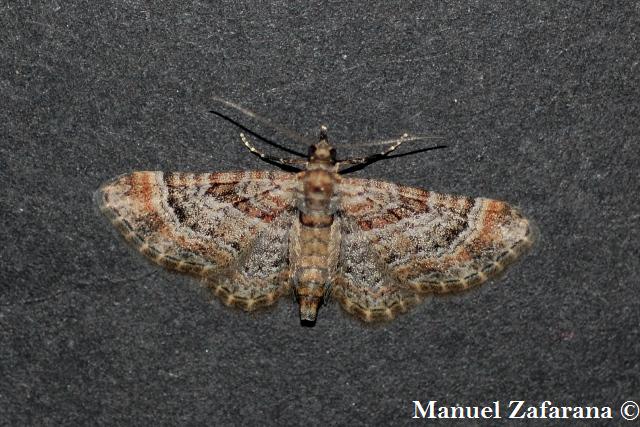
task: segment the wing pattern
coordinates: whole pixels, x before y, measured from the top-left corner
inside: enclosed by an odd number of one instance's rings
[[[391,319],[399,312],[404,312],[428,294],[462,291],[494,277],[530,247],[534,240],[532,225],[518,210],[504,202],[481,198],[476,199],[436,193],[374,180],[342,178],[339,187],[341,202],[338,213],[343,224],[340,272],[334,283],[334,294],[346,310],[366,321]]]
[[[295,217],[295,198],[297,181],[295,175],[277,172],[254,171],[205,174],[151,172],[136,172],[118,177],[102,186],[95,195],[97,204],[126,239],[149,259],[167,268],[199,277],[228,305],[236,305],[248,310],[273,303],[281,294],[288,292],[288,271],[287,248],[288,231]]]
[[[494,277],[530,247],[534,240],[533,225],[515,208],[501,201],[453,196],[374,180],[346,178],[336,175],[337,222],[340,226],[338,268],[332,282],[331,293],[346,311],[365,321],[388,320],[409,309],[429,294],[462,291]],[[95,194],[97,204],[125,238],[146,257],[169,269],[199,277],[224,303],[248,310],[271,304],[280,296],[290,292],[292,274],[288,250],[293,222],[298,220],[297,204],[302,193],[300,175],[281,172],[250,171],[205,174],[149,172],[136,172],[118,177],[102,186]]]

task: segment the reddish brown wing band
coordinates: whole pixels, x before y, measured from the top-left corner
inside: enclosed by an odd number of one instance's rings
[[[533,226],[517,209],[503,202],[480,198],[476,199],[436,193],[374,180],[336,177],[336,195],[339,202],[335,220],[340,227],[333,239],[339,239],[339,257],[335,276],[329,289],[346,311],[365,321],[389,320],[412,307],[428,294],[462,291],[494,277],[530,247],[534,240]],[[301,193],[300,174],[254,171],[205,174],[138,172],[121,176],[103,185],[96,194],[96,203],[126,239],[149,259],[167,268],[199,277],[224,303],[250,310],[276,302],[277,298],[291,290],[290,257],[288,243],[293,225],[298,219],[297,201]]]
[[[273,303],[280,295],[289,291],[287,284],[287,232],[295,216],[294,195],[295,175],[283,173],[255,171],[205,174],[148,172],[136,172],[121,176],[103,185],[95,195],[97,204],[129,243],[151,260],[169,269],[200,277],[226,304],[239,306],[248,310]]]
[[[417,303],[427,294],[457,292],[471,288],[497,275],[529,248],[535,240],[532,224],[515,208],[501,201],[480,198],[476,199],[436,193],[374,180],[343,178],[340,183],[341,205],[340,215],[343,222],[342,246],[340,263],[341,273],[336,280],[333,293],[347,311],[366,321],[391,319],[398,313],[404,312]]]

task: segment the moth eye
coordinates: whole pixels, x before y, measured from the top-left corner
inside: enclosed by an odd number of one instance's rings
[[[336,158],[337,153],[335,148],[331,148],[330,152],[330,156],[332,160],[335,160]]]
[[[314,155],[316,151],[316,147],[315,145],[311,145],[308,150],[308,154],[310,157]]]

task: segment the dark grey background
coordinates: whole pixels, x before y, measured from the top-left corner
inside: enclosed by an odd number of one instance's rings
[[[445,404],[481,405],[496,400],[525,399],[533,405],[548,399],[559,405],[612,405],[616,419],[621,402],[640,398],[638,178],[639,10],[636,2],[359,2],[242,2],[82,2],[4,3],[1,10],[0,205],[0,419],[3,424],[221,424],[412,423],[413,400],[437,400]],[[246,152],[234,126],[208,113],[215,95],[233,100],[301,133],[315,135],[320,124],[328,124],[332,141],[339,147],[393,137],[405,132],[444,136],[444,141],[421,142],[403,151],[444,143],[450,148],[380,162],[355,174],[443,192],[503,199],[517,205],[540,226],[541,237],[535,248],[502,278],[467,294],[430,301],[395,321],[376,328],[366,327],[342,314],[336,303],[322,309],[315,328],[300,327],[295,306],[286,300],[267,313],[248,314],[221,306],[192,280],[156,268],[126,246],[92,204],[91,193],[106,179],[134,170],[224,171],[272,168]],[[369,153],[380,147],[354,147],[350,152]],[[280,136],[282,143],[301,149]]]

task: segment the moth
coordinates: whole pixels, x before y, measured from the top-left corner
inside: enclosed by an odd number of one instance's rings
[[[294,171],[243,171],[208,173],[141,171],[119,176],[101,186],[94,196],[98,206],[129,243],[150,260],[170,270],[195,276],[225,304],[249,311],[272,304],[284,295],[293,295],[298,304],[301,324],[315,324],[319,307],[331,298],[336,299],[345,311],[366,322],[390,320],[419,303],[427,295],[464,291],[478,285],[495,276],[525,252],[534,242],[533,225],[518,209],[502,201],[438,193],[376,180],[345,177],[344,172],[386,157],[406,141],[419,138],[405,136],[389,142],[388,148],[374,156],[339,160],[323,126],[317,142],[310,145],[307,157],[285,159],[269,156],[258,150],[242,132],[241,139],[250,152],[267,161]],[[228,105],[255,118],[255,114],[224,100]]]

